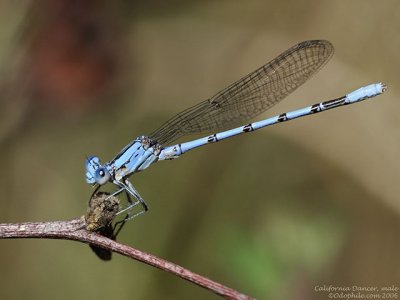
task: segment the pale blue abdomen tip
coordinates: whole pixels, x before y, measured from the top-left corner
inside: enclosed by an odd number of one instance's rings
[[[348,98],[350,104],[356,102],[379,95],[386,91],[386,85],[382,83],[374,83],[376,84],[371,84],[367,86],[363,87],[352,92],[347,95],[347,100]]]

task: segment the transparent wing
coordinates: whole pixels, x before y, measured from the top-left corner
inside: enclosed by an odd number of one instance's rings
[[[270,62],[232,84],[209,99],[183,111],[172,118],[151,134],[150,137],[163,145],[167,145],[179,138],[186,135],[210,132],[229,128],[244,122],[260,114],[280,101],[305,82],[325,64],[333,54],[334,48],[330,42],[322,40],[313,40],[300,43],[287,50]]]

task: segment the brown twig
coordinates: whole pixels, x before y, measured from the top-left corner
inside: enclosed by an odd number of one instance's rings
[[[41,238],[60,239],[73,240],[94,245],[123,255],[142,262],[173,274],[211,291],[227,299],[254,299],[251,297],[240,293],[219,283],[213,281],[168,261],[159,258],[155,256],[141,251],[85,229],[86,224],[84,218],[83,217],[65,221],[43,222],[32,222],[9,224],[0,224],[0,239],[11,238]]]

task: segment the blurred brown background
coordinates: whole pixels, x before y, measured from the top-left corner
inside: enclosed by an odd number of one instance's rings
[[[316,285],[351,286],[389,286],[400,282],[399,256],[400,250],[400,193],[398,160],[400,144],[399,91],[400,1],[337,1],[146,1],[42,1],[1,1],[0,6],[0,155],[1,175],[0,222],[42,221],[68,219],[83,214],[92,189],[85,183],[84,162],[86,155],[95,154],[107,161],[138,135],[149,133],[174,114],[210,96],[298,42],[310,39],[327,39],[335,45],[336,55],[323,70],[287,99],[262,116],[272,115],[338,96],[364,85],[383,80],[389,88],[385,94],[370,101],[287,123],[196,150],[174,161],[162,162],[130,178],[150,206],[150,212],[128,224],[118,238],[123,242],[171,261],[260,299],[328,299],[326,294],[313,291]],[[65,241],[43,240],[1,240],[0,245],[0,299],[216,299],[216,295],[153,268],[117,255],[108,263],[100,261],[86,245]]]

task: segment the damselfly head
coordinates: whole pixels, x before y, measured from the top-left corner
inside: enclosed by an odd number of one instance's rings
[[[111,176],[107,168],[106,167],[101,165],[100,162],[99,158],[95,156],[91,156],[86,159],[86,179],[87,183],[92,184],[97,184],[102,185],[109,181],[109,180]]]

